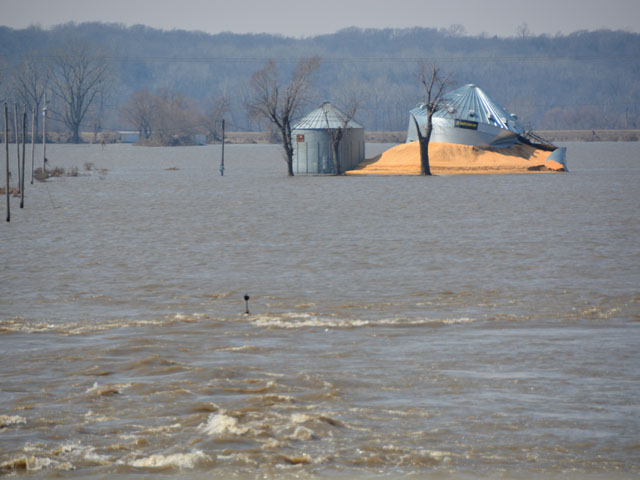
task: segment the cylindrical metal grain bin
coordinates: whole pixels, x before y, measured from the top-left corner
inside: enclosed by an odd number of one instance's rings
[[[347,116],[327,101],[302,119],[294,126],[292,132],[294,151],[293,169],[295,174],[336,174],[332,151],[333,136],[338,128],[345,129],[338,149],[342,172],[352,169],[365,159],[364,127],[354,120],[346,122]]]

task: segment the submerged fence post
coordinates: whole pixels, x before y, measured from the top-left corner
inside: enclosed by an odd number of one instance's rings
[[[222,123],[222,144],[221,163],[220,170],[221,176],[223,176],[225,167],[224,166],[224,156],[225,136],[225,121],[223,118]]]
[[[6,221],[10,223],[10,195],[9,191],[10,187],[9,176],[10,176],[9,165],[9,155],[8,132],[8,108],[6,102],[4,104],[4,139],[5,143],[6,165]]]

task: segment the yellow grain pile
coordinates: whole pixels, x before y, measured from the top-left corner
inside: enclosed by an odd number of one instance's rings
[[[547,159],[551,152],[542,150],[526,145],[515,145],[511,147],[502,149],[492,148],[483,149],[473,146],[431,142],[429,146],[430,167],[433,174],[470,174],[511,173],[528,173],[546,171],[563,171],[563,167],[560,163]],[[349,174],[415,175],[420,174],[420,155],[418,142],[412,142],[398,145],[386,151],[382,154],[359,164],[355,169],[345,173]]]

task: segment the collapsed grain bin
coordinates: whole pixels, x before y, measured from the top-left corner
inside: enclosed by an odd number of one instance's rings
[[[507,147],[513,145],[517,140],[518,136],[525,133],[525,129],[520,123],[517,118],[493,100],[482,89],[470,83],[447,94],[443,98],[443,107],[434,113],[432,121],[433,127],[431,141],[466,145],[500,147]],[[410,112],[407,142],[414,141],[418,139],[413,117],[415,117],[422,130],[426,126],[426,108],[424,104],[420,104]]]
[[[491,98],[480,88],[470,83],[443,96],[443,107],[434,113],[432,120],[432,133],[430,141],[487,148],[507,148],[520,144],[530,145],[540,149],[552,152],[550,158],[566,167],[566,149],[556,147],[527,131],[515,115],[510,113]],[[407,142],[418,141],[414,117],[422,131],[427,123],[427,112],[424,104],[420,104],[410,112]]]
[[[365,159],[364,127],[354,120],[347,121],[348,116],[328,102],[325,102],[296,123],[292,131],[292,137],[294,150],[293,169],[295,174],[336,174],[332,151],[333,135],[337,129],[344,129],[343,135],[339,144],[338,153],[343,172],[353,168]]]

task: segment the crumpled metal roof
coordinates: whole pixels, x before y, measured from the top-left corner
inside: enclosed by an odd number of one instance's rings
[[[434,117],[483,123],[497,126],[519,134],[525,133],[525,129],[515,116],[498,104],[476,85],[468,84],[453,91],[443,96],[444,107],[434,113]],[[426,109],[424,105],[418,105],[415,109],[411,110],[411,114],[417,116],[426,116]]]
[[[294,125],[293,130],[306,129],[328,129],[339,128],[343,126],[347,115],[328,102],[325,102],[319,107],[308,114]],[[347,123],[347,128],[364,128],[363,126],[353,119]]]

